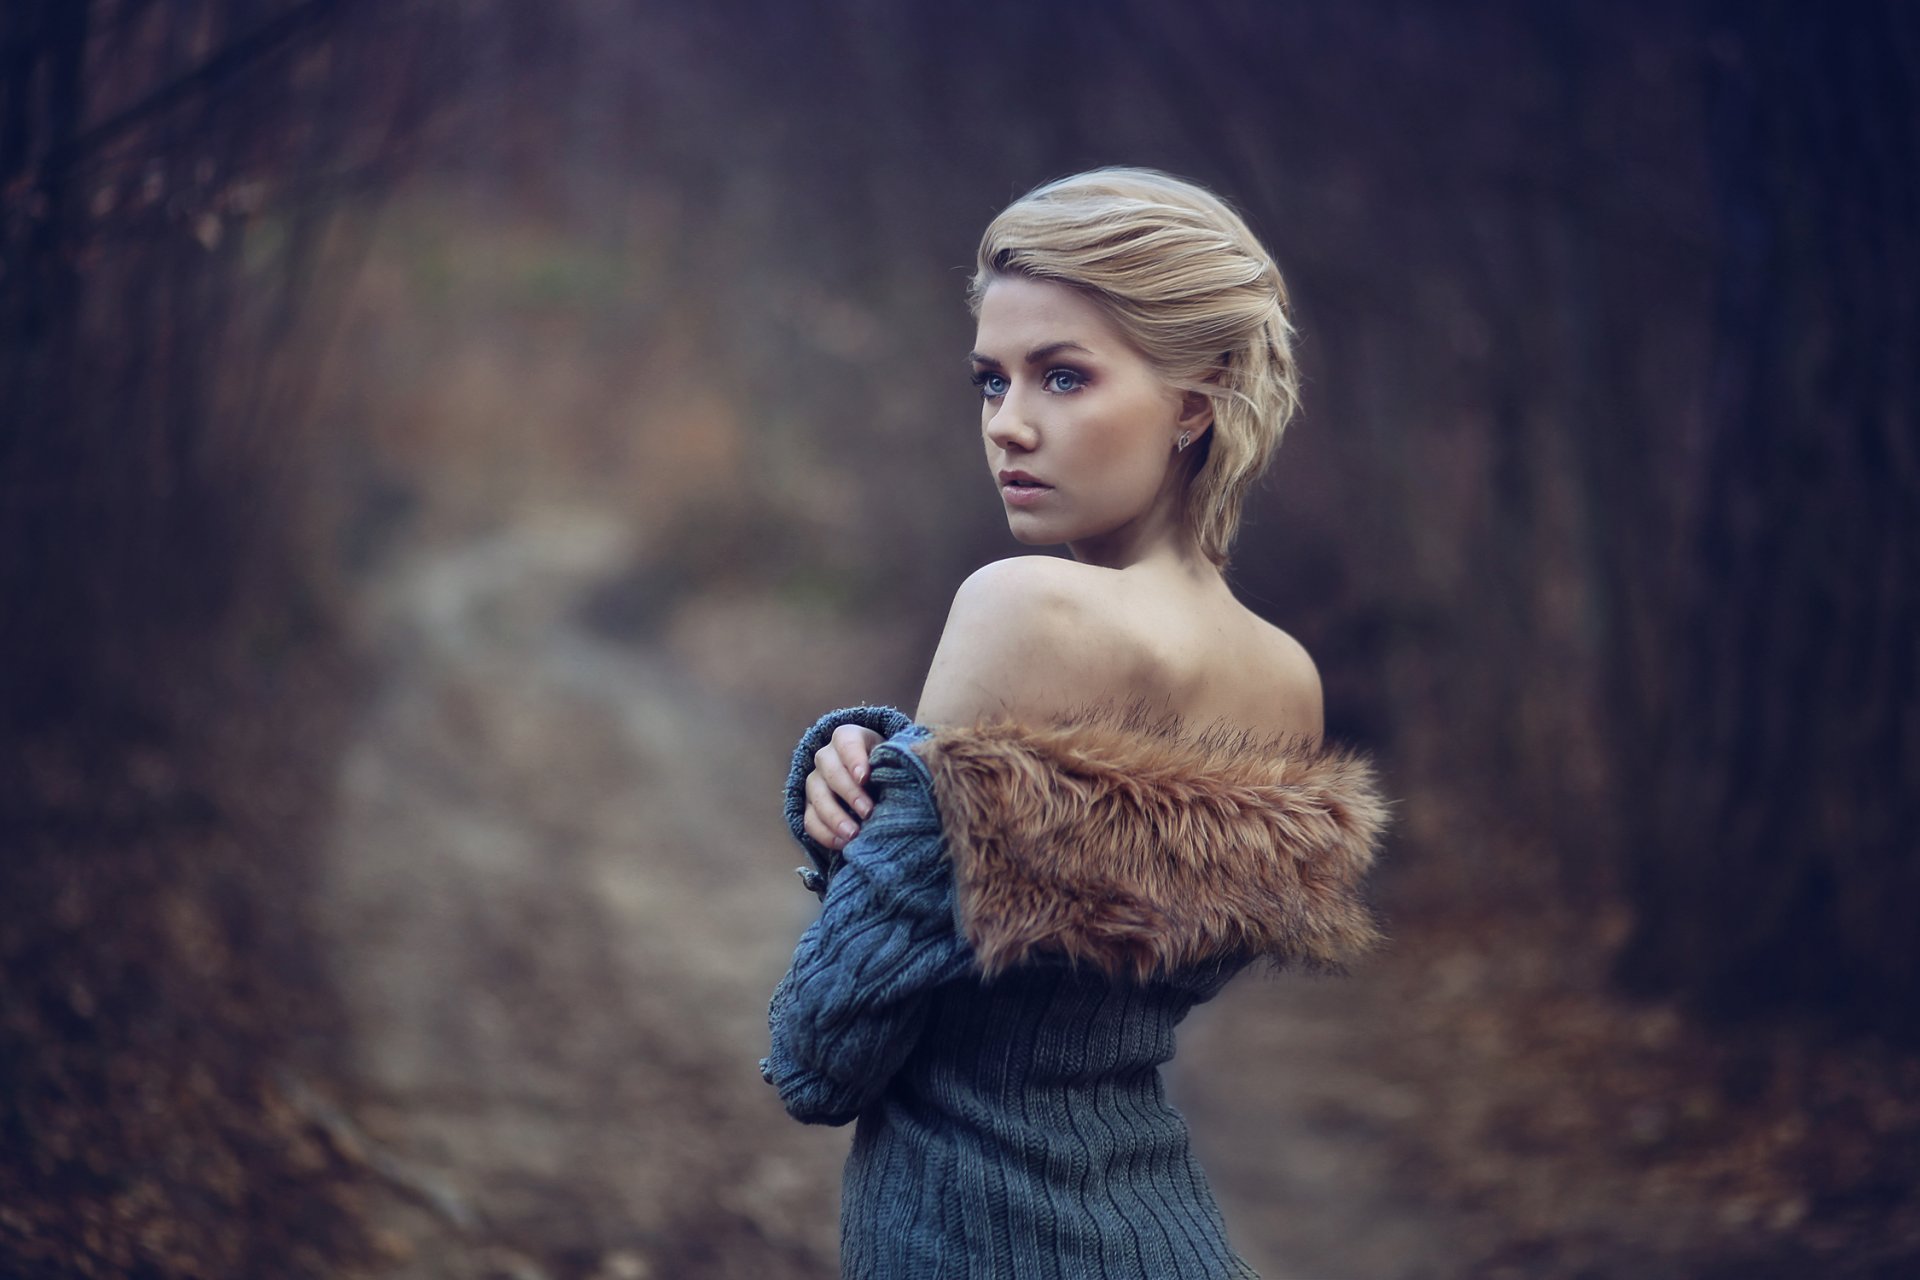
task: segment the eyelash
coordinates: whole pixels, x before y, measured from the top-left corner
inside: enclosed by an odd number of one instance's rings
[[[1050,386],[1055,378],[1062,376],[1073,380],[1074,385],[1064,390],[1056,390],[1053,394],[1071,394],[1088,384],[1084,374],[1070,368],[1058,367],[1047,371],[1041,380],[1043,387]],[[991,381],[1006,382],[1005,375],[994,370],[978,370],[971,376],[970,381],[982,394],[985,399],[996,399],[1005,394],[1004,389],[996,395],[987,392],[987,383]]]

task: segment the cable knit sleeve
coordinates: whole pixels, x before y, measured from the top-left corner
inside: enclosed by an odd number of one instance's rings
[[[793,835],[807,853],[814,869],[800,868],[803,881],[808,888],[824,899],[827,884],[841,859],[840,852],[821,845],[805,833],[804,816],[806,807],[805,780],[814,767],[814,756],[830,739],[834,731],[844,724],[856,724],[890,738],[912,724],[911,718],[897,709],[882,705],[863,705],[837,709],[822,716],[804,733],[794,751],[783,795],[784,816]]]
[[[932,989],[969,972],[972,955],[955,926],[953,882],[928,776],[902,734],[874,749],[869,787],[875,809],[846,849],[827,889],[821,914],[801,937],[791,966],[775,991],[769,1010],[773,1052],[762,1063],[763,1076],[776,1087],[790,1115],[809,1123],[842,1124],[854,1119],[880,1093],[919,1039]]]

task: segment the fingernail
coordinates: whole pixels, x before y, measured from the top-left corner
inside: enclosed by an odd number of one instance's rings
[[[840,824],[838,828],[844,839],[852,839],[857,832],[857,827],[851,821],[847,821]]]
[[[855,805],[856,810],[863,819],[870,815],[872,807],[870,802],[863,798],[856,800]]]
[[[856,780],[864,780],[868,772],[868,766],[864,765],[857,765],[853,770]]]

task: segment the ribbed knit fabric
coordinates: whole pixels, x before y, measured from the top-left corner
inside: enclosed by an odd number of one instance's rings
[[[1174,1053],[1174,1027],[1195,1004],[1215,995],[1240,965],[1226,960],[1140,984],[1057,963],[1031,963],[983,983],[954,920],[954,885],[930,775],[911,747],[929,732],[888,708],[854,708],[823,716],[797,748],[785,798],[790,825],[822,867],[832,867],[820,917],[806,931],[770,1006],[772,1052],[761,1067],[792,1115],[809,1123],[858,1123],[844,1176],[841,1229],[842,1275],[853,1280],[1068,1280],[1255,1276],[1228,1246],[1220,1212],[1191,1153],[1186,1123],[1166,1101],[1158,1068]],[[805,838],[798,822],[813,754],[837,725],[852,720],[892,733],[871,755],[874,811],[837,860]]]

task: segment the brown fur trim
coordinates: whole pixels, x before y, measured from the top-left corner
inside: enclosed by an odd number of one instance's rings
[[[1058,954],[1118,976],[1145,977],[1222,956],[1259,956],[1336,968],[1380,941],[1359,891],[1389,817],[1367,759],[1349,751],[1231,731],[1187,732],[1134,710],[1088,714],[1061,726],[1034,727],[1005,721],[937,730],[916,748],[930,770],[955,871],[960,925],[989,977],[1038,954]]]

